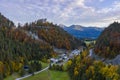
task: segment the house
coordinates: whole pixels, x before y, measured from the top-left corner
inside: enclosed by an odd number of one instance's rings
[[[62,60],[68,60],[68,56],[66,54],[62,54],[58,57],[62,58]]]
[[[23,66],[24,70],[28,71],[29,70],[29,66],[28,65],[24,65],[24,68]]]
[[[31,39],[37,39],[35,40],[39,39],[37,34],[33,33],[31,31],[27,34],[33,38]]]
[[[65,58],[63,57],[66,56],[66,54],[62,54],[58,56],[61,58]]]
[[[80,49],[77,49],[73,50],[69,55],[70,60],[71,59],[75,56],[79,55],[81,52],[81,50]]]
[[[77,49],[76,49],[72,51],[71,54],[78,55],[79,55],[81,51]]]
[[[51,63],[57,63],[58,61],[58,59],[52,58],[50,60]]]

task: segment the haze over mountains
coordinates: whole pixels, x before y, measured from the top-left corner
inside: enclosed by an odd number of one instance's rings
[[[67,26],[60,24],[62,25],[58,25],[61,27],[66,31],[72,35],[76,37],[82,39],[80,38],[84,39],[85,38],[90,39],[94,39],[98,38],[98,37],[103,30],[104,30],[104,28],[100,28],[91,26],[87,27],[79,25],[75,25]]]

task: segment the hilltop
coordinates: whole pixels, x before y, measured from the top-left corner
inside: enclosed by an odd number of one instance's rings
[[[85,46],[85,44],[80,40],[69,34],[60,27],[50,22],[49,22],[45,19],[42,19],[38,20],[29,24],[27,23],[21,28],[27,31],[37,35],[39,39],[40,39],[48,43],[52,46],[56,47],[57,48],[68,49],[66,50],[78,48],[80,46]]]
[[[95,53],[106,58],[113,58],[117,56],[119,53],[120,55],[120,23],[116,22],[115,22],[111,24],[106,28],[105,29],[101,34],[97,40],[96,42],[95,49],[94,48]]]

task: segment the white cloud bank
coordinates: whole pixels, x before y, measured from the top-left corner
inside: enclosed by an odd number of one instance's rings
[[[36,20],[40,18],[47,18],[51,21],[58,24],[66,24],[64,25],[78,24],[88,26],[99,26],[103,27],[108,25],[109,24],[114,21],[120,21],[120,14],[119,16],[120,10],[120,1],[118,0],[111,1],[111,5],[106,6],[103,8],[101,8],[102,4],[109,0],[99,0],[98,3],[101,3],[101,6],[97,6],[100,7],[99,9],[94,6],[95,5],[90,6],[86,5],[86,1],[88,3],[94,3],[97,1],[95,0],[0,0],[0,12],[1,12],[6,16],[17,23],[20,22],[22,23],[29,22]]]

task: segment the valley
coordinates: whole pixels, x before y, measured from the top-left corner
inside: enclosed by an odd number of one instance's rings
[[[1,13],[0,14],[0,80],[120,80],[120,23],[116,21],[110,24],[106,27],[88,26],[77,25],[75,24],[68,26],[62,25],[64,24],[59,25],[55,23],[51,22],[51,21],[48,17],[48,20],[45,18],[40,19],[36,18],[36,20],[29,22],[25,22],[24,24],[18,23],[18,25],[17,25],[12,21],[6,17]],[[86,7],[82,4],[82,3],[81,4],[85,9],[89,7]],[[96,24],[94,21],[92,24]],[[67,17],[66,15],[65,20]]]

